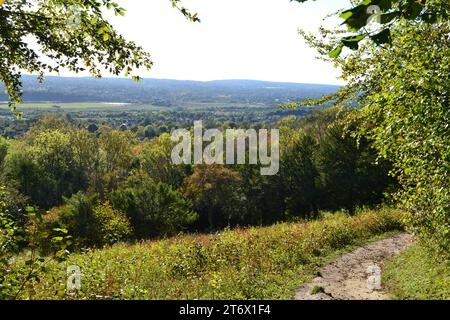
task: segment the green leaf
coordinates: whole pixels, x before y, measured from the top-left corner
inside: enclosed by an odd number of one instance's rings
[[[407,4],[405,9],[404,10],[404,16],[408,19],[412,20],[418,17],[422,12],[424,8],[424,7],[421,3],[412,1],[409,1]]]
[[[391,43],[391,33],[390,29],[384,29],[384,30],[375,35],[374,35],[370,37],[375,43],[379,45],[389,43]]]
[[[343,23],[344,24],[351,30],[356,31],[360,29],[366,25],[367,21],[367,20],[370,16],[367,12],[368,5],[360,5],[354,8],[343,12],[341,15],[345,20]]]
[[[336,48],[329,53],[329,57],[333,59],[337,58],[341,53],[343,48],[343,44],[341,42]]]
[[[365,38],[366,38],[367,35],[366,34],[362,34],[357,36],[347,37],[342,39],[342,44],[347,47],[353,50],[357,50],[359,47],[359,42]]]
[[[381,24],[386,24],[401,16],[401,12],[399,11],[393,11],[395,12],[386,13],[381,15]]]
[[[68,233],[67,229],[59,228],[53,228],[53,231],[60,232],[66,234]]]
[[[435,23],[438,21],[438,18],[436,14],[428,12],[425,12],[425,13],[421,15],[421,20],[425,22],[430,24]]]

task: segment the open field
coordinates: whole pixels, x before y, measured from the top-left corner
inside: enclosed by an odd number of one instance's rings
[[[90,110],[97,110],[101,109],[106,111],[111,110],[134,110],[138,111],[153,110],[166,110],[189,109],[193,110],[216,109],[235,109],[239,110],[244,108],[257,109],[269,109],[273,111],[277,109],[276,105],[271,104],[257,103],[201,103],[189,102],[171,106],[160,106],[147,103],[97,102],[40,102],[27,102],[17,105],[17,109],[22,111],[27,110],[81,110],[85,111]],[[5,103],[0,103],[0,109],[8,109],[8,105]]]
[[[106,110],[129,109],[141,109],[145,108],[152,109],[152,108],[156,110],[156,107],[149,105],[136,105],[124,103],[118,103],[84,102],[29,102],[17,105],[17,111],[30,111],[28,110],[36,111],[43,110],[54,111],[63,110],[70,111],[93,110]],[[9,107],[5,104],[0,104],[0,108],[6,109]]]

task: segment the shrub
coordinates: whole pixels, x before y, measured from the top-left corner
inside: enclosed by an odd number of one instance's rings
[[[98,198],[98,194],[89,195],[79,192],[71,197],[70,199],[66,199],[66,203],[63,207],[56,208],[50,211],[46,218],[48,225],[54,227],[59,224],[59,225],[68,229],[70,234],[74,237],[75,246],[78,248],[89,247],[98,247],[124,240],[132,235],[132,229],[129,221],[125,214],[115,209],[107,202],[99,204]]]
[[[26,224],[22,226],[16,223],[13,219],[14,214],[6,214],[0,210],[0,300],[13,299],[18,299],[29,287],[33,288],[33,283],[38,283],[49,275],[48,264],[55,262],[62,262],[67,256],[67,248],[71,243],[71,237],[67,235],[67,230],[61,229],[54,229],[51,233],[47,232],[42,223],[42,214],[31,207],[28,207]],[[53,254],[46,257],[42,256],[42,249],[39,245],[44,239],[52,243],[54,250]]]
[[[192,205],[190,201],[184,199],[181,194],[162,182],[155,182],[145,174],[139,173],[130,177],[123,186],[110,194],[109,197],[114,207],[122,211],[128,216],[133,227],[137,238],[147,238],[166,235],[172,235],[181,231],[198,219],[197,214],[192,211]]]
[[[65,205],[58,208],[54,214],[56,216],[56,220],[68,229],[70,233],[74,238],[75,246],[79,248],[82,247],[96,246],[101,245],[101,238],[95,218],[94,213],[94,209],[98,200],[98,195],[87,195],[81,192],[80,192],[65,200]]]
[[[132,235],[132,230],[131,225],[128,219],[125,214],[115,209],[111,206],[109,202],[105,202],[96,206],[93,212],[94,218],[98,227],[101,239],[101,244],[112,244],[126,239]]]

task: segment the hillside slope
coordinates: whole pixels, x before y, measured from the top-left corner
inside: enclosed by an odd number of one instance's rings
[[[402,230],[402,211],[386,210],[372,211],[353,217],[340,213],[329,215],[318,221],[275,225],[270,227],[241,230],[226,231],[211,235],[181,236],[165,240],[128,245],[124,244],[80,254],[73,254],[67,263],[52,265],[48,271],[52,276],[48,280],[36,283],[20,298],[37,299],[199,299],[292,299],[295,288],[312,279],[323,265],[349,249],[390,232]],[[82,269],[81,290],[71,295],[67,295],[65,290],[66,272],[65,267],[75,264]]]
[[[23,76],[24,102],[103,102],[126,103],[148,103],[158,105],[172,106],[179,103],[251,103],[278,104],[292,100],[299,101],[309,98],[318,98],[324,95],[336,92],[340,86],[313,84],[283,83],[247,80],[226,80],[205,82],[156,79],[144,79],[139,83],[123,78],[104,78],[100,79],[76,77],[46,77],[44,83],[39,83],[36,76]],[[7,96],[3,93],[4,89],[0,83],[0,101],[7,101]]]

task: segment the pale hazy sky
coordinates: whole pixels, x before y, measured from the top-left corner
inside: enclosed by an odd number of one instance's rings
[[[294,82],[335,84],[343,82],[337,79],[339,72],[330,64],[315,59],[315,52],[307,47],[297,31],[298,27],[313,31],[317,29],[325,15],[346,6],[348,0],[325,0],[309,1],[303,4],[286,0],[185,0],[183,4],[199,14],[202,23],[189,23],[180,13],[172,8],[169,0],[117,0],[118,3],[127,9],[126,17],[114,17],[111,22],[127,38],[135,41],[151,53],[154,67],[151,71],[142,73],[143,77],[197,80],[236,79],[247,79]]]

